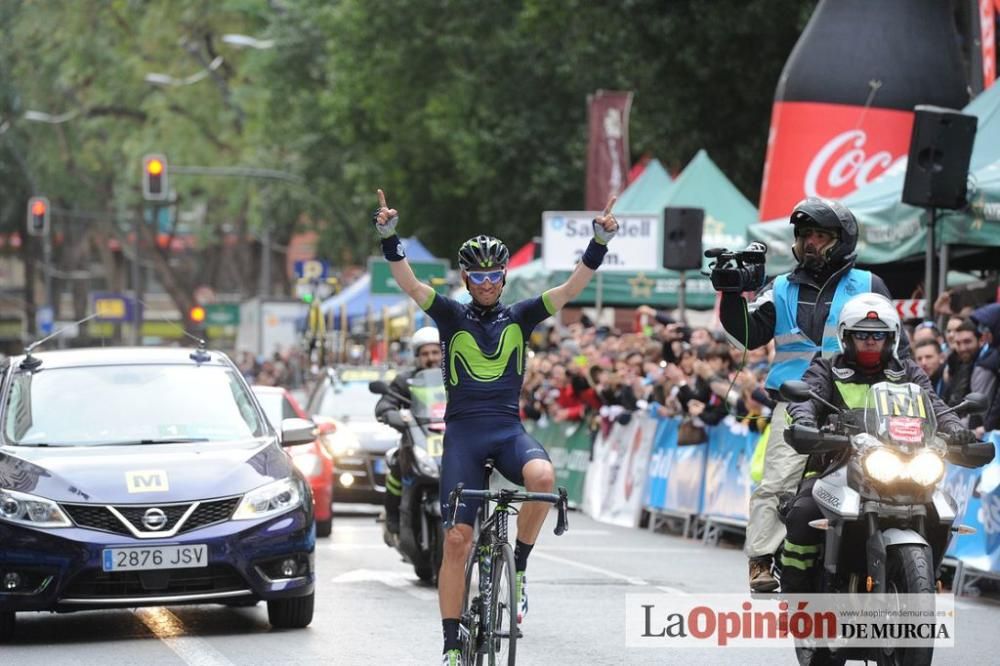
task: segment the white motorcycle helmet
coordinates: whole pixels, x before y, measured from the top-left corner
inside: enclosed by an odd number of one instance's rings
[[[853,341],[847,341],[847,332],[852,331],[885,331],[889,336],[888,343],[885,348],[883,361],[887,362],[890,355],[898,361],[898,351],[901,335],[901,320],[894,305],[887,297],[874,293],[865,293],[851,298],[843,307],[838,318],[837,337],[840,351],[851,359],[855,353]]]
[[[410,347],[414,354],[418,353],[420,348],[428,344],[440,345],[440,340],[438,328],[433,327],[423,327],[415,331],[410,341]]]

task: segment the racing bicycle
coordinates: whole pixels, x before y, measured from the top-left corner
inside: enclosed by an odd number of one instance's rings
[[[447,527],[454,526],[461,499],[483,499],[478,515],[479,534],[469,554],[465,571],[465,583],[460,628],[463,665],[514,666],[518,636],[515,560],[508,538],[508,517],[519,512],[514,505],[523,502],[547,502],[556,505],[558,513],[555,535],[562,535],[568,528],[566,488],[559,487],[557,493],[524,492],[512,489],[488,490],[465,489],[463,484],[458,484],[449,494],[449,506],[453,509]],[[487,489],[493,466],[493,460],[486,460],[485,469]],[[495,504],[491,514],[487,505],[491,502]]]

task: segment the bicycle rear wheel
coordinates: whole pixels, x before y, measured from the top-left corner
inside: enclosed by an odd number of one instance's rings
[[[515,562],[512,547],[508,544],[504,543],[494,548],[492,571],[493,585],[486,634],[488,661],[489,666],[515,666],[516,644],[518,634],[517,621]]]

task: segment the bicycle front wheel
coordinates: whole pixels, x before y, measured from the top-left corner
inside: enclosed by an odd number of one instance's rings
[[[516,644],[518,636],[515,563],[512,547],[505,543],[495,547],[492,562],[492,592],[488,614],[489,620],[486,639],[488,647],[488,666],[515,666]]]

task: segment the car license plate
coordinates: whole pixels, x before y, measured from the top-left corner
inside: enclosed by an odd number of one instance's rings
[[[374,459],[374,472],[377,474],[385,474],[387,470],[386,462],[385,462],[384,458],[379,457]]]
[[[103,549],[103,571],[128,571],[184,568],[198,568],[207,566],[207,544],[193,544],[191,545],[182,545],[118,548]]]

